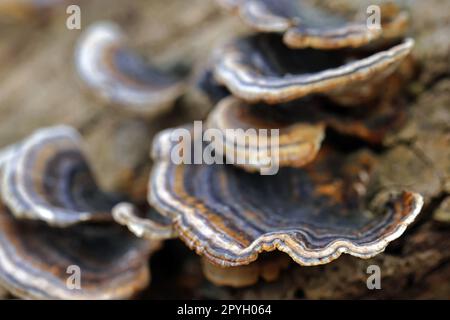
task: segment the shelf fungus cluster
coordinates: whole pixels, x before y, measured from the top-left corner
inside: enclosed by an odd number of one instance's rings
[[[176,99],[184,92],[185,84],[184,77],[178,73],[160,70],[150,64],[127,45],[125,36],[119,26],[111,22],[98,22],[88,28],[80,39],[75,52],[75,62],[76,68],[83,84],[91,93],[109,106],[113,106],[130,114],[148,117],[153,117],[171,108],[174,104]]]
[[[233,40],[213,53],[212,65],[203,84],[217,101],[217,105],[209,115],[202,135],[195,135],[195,125],[164,130],[155,138],[152,153],[154,164],[149,183],[149,203],[172,224],[172,230],[168,234],[177,236],[201,256],[206,277],[218,285],[244,286],[252,284],[260,278],[273,281],[286,266],[286,255],[270,252],[277,250],[285,253],[300,266],[314,266],[329,263],[344,253],[361,258],[370,258],[382,252],[390,242],[401,236],[419,213],[423,204],[422,196],[408,190],[377,188],[374,177],[380,158],[368,146],[381,144],[386,133],[400,125],[405,115],[405,106],[396,95],[410,74],[409,55],[414,43],[413,39],[405,38],[407,15],[394,5],[382,6],[381,30],[373,30],[356,18],[339,17],[312,5],[311,1],[221,0],[224,7],[239,14],[243,21],[260,32]],[[238,158],[246,160],[259,159],[260,154],[272,149],[276,143],[277,157],[268,152],[279,168],[275,174],[261,174],[262,163],[255,161],[237,163],[227,160]],[[210,163],[195,160],[196,153],[210,153],[212,148],[222,161]],[[143,234],[142,221],[132,214],[121,222]],[[174,162],[173,153],[181,144],[193,152],[182,153],[191,161]],[[223,139],[204,138],[210,128],[223,135]],[[261,135],[276,128],[277,140],[271,140],[272,134]],[[191,133],[191,140],[178,133],[180,129]],[[345,139],[361,141],[356,145],[346,145]],[[217,97],[227,91],[226,97]],[[215,90],[221,85],[226,89]],[[241,134],[243,139],[234,139]]]
[[[24,140],[0,151],[0,284],[17,297],[44,299],[100,299],[129,298],[134,296],[141,290],[147,287],[150,277],[148,266],[148,258],[161,244],[157,241],[144,241],[131,236],[127,230],[114,222],[111,213],[113,206],[123,199],[115,195],[104,192],[97,186],[84,153],[80,135],[71,127],[57,126],[39,130]]]

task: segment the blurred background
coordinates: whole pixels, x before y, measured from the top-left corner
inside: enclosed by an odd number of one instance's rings
[[[108,190],[125,192],[138,202],[145,199],[148,177],[151,166],[149,151],[154,134],[164,128],[203,118],[212,105],[195,87],[196,80],[215,46],[238,34],[249,32],[239,19],[221,11],[214,1],[202,0],[92,0],[72,2],[81,8],[81,30],[67,30],[66,25],[66,4],[54,9],[51,13],[20,17],[10,17],[6,11],[0,15],[0,148],[27,136],[38,128],[62,123],[75,126],[86,140],[86,150],[101,186]],[[390,165],[395,162],[401,170],[387,171],[386,176],[404,174],[407,184],[427,196],[427,204],[421,220],[406,236],[391,246],[386,253],[367,261],[346,257],[326,266],[310,268],[302,268],[293,264],[275,283],[260,283],[255,286],[239,290],[213,286],[202,275],[199,258],[179,241],[168,241],[163,249],[152,258],[152,285],[141,297],[151,298],[450,298],[450,238],[448,229],[450,177],[449,155],[450,125],[450,0],[418,1],[400,1],[411,13],[411,34],[416,40],[414,58],[417,64],[417,75],[406,91],[412,108],[409,122],[399,134],[392,137],[385,161]],[[118,23],[128,36],[130,45],[145,58],[157,65],[173,66],[181,65],[191,70],[191,85],[187,93],[178,99],[173,110],[150,121],[114,112],[85,92],[75,71],[73,60],[75,43],[81,34],[90,24],[100,20],[111,20]],[[375,262],[383,266],[383,285],[387,289],[370,293],[365,287],[366,267]],[[338,0],[332,3],[352,6],[350,1]],[[413,153],[408,147],[412,141],[418,141]],[[434,118],[445,125],[435,126],[432,122]],[[425,128],[421,121],[425,118],[430,120]],[[445,219],[434,219],[438,213]]]

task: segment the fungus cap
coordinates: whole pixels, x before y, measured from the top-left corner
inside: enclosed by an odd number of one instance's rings
[[[236,96],[250,103],[263,102],[274,104],[291,101],[312,94],[336,95],[357,94],[355,89],[358,85],[365,86],[370,82],[379,83],[393,73],[399,65],[410,53],[415,41],[409,38],[384,50],[377,50],[373,53],[365,50],[340,50],[332,53],[325,51],[309,49],[294,50],[284,47],[277,35],[269,35],[261,34],[238,39],[227,44],[214,53],[214,75],[217,81],[225,86]]]
[[[229,159],[242,161],[234,161],[248,171],[259,170],[266,165],[265,161],[270,156],[280,167],[301,167],[314,160],[319,150],[325,134],[325,127],[322,123],[310,124],[298,118],[298,122],[289,122],[264,116],[264,109],[271,107],[263,106],[250,106],[233,97],[228,97],[219,102],[207,118],[208,128],[219,130],[223,139],[213,139],[214,150]]]
[[[423,198],[419,194],[407,191],[391,190],[373,195],[368,193],[371,169],[376,163],[376,157],[367,151],[349,155],[330,149],[322,149],[316,161],[303,168],[281,168],[277,175],[269,176],[248,173],[232,166],[225,165],[185,164],[175,165],[167,153],[171,151],[170,129],[160,133],[155,140],[153,153],[155,162],[149,183],[149,202],[162,214],[172,219],[179,236],[189,247],[215,264],[225,267],[245,265],[255,261],[260,252],[278,250],[286,253],[299,264],[308,266],[328,263],[345,253],[362,258],[369,258],[383,251],[390,242],[402,235],[408,225],[412,223],[422,208]]]
[[[310,153],[293,153],[298,156],[306,155],[297,159],[313,160],[320,148],[326,127],[346,137],[355,137],[373,144],[382,144],[387,134],[401,125],[405,119],[405,105],[398,101],[379,101],[360,108],[342,109],[334,104],[317,97],[305,98],[277,105],[257,104],[249,104],[233,97],[228,97],[219,102],[208,117],[209,127],[217,128],[224,132],[228,129],[239,128],[280,128],[279,151],[281,160],[283,160],[283,146],[290,147],[290,143],[303,148],[297,150],[310,150]],[[288,161],[279,161],[282,166],[289,166]],[[215,141],[212,143],[220,145],[216,149],[220,151],[222,146]],[[304,161],[300,166],[308,163],[310,161]],[[235,145],[235,149],[239,149],[240,145]],[[284,154],[289,157],[289,152]],[[287,159],[292,159],[292,155]]]
[[[223,7],[238,15],[244,23],[259,32],[283,33],[283,40],[286,45],[292,48],[302,48],[311,47],[319,49],[335,49],[347,47],[360,47],[380,39],[394,39],[405,35],[409,22],[409,17],[407,13],[391,3],[380,5],[380,26],[370,26],[366,14],[367,7],[354,8],[353,15],[343,12],[335,5],[331,8],[326,8],[326,5],[318,5],[311,0],[217,0]]]
[[[138,239],[116,224],[80,224],[66,228],[54,228],[40,221],[19,220],[14,218],[6,207],[0,202],[0,284],[16,296],[29,299],[118,299],[131,298],[148,285],[150,278],[148,267],[148,256],[159,247],[161,243],[145,241]]]

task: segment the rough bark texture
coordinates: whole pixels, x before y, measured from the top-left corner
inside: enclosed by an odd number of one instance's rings
[[[403,0],[411,14],[411,34],[416,40],[414,55],[418,67],[415,78],[404,90],[404,97],[410,106],[408,123],[399,131],[391,134],[379,152],[383,160],[376,179],[380,186],[401,185],[422,193],[426,199],[426,205],[417,222],[402,238],[390,245],[385,253],[368,261],[345,256],[326,266],[303,268],[292,264],[277,282],[262,283],[240,290],[214,286],[205,280],[200,269],[200,258],[177,241],[170,241],[152,260],[153,283],[143,297],[152,298],[450,298],[450,227],[449,223],[450,159],[450,2],[446,0],[438,1]],[[80,32],[67,30],[65,26],[65,7],[44,23],[40,19],[2,24],[0,31],[0,147],[18,140],[39,127],[62,123],[73,125],[81,131],[87,142],[86,147],[100,182],[107,189],[126,192],[139,202],[145,199],[147,178],[151,164],[148,156],[149,148],[153,135],[163,128],[202,118],[211,106],[193,88],[178,101],[173,112],[151,121],[127,117],[101,105],[82,91],[73,68],[73,49]],[[131,44],[152,61],[168,65],[182,64],[193,67],[193,83],[197,70],[204,66],[213,47],[237,33],[247,31],[238,19],[220,12],[212,0],[135,0],[131,1],[109,0],[81,1],[83,28],[96,20],[111,19],[121,24],[130,36]],[[367,290],[367,267],[372,264],[380,265],[382,272],[382,290]],[[337,5],[350,2],[341,0],[332,2]],[[5,294],[0,290],[0,298]]]

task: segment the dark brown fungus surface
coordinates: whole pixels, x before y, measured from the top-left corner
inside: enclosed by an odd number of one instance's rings
[[[249,171],[259,170],[264,164],[259,163],[268,156],[272,156],[277,161],[279,166],[300,167],[314,160],[319,150],[325,134],[325,126],[319,122],[313,125],[303,121],[299,117],[297,122],[270,116],[264,112],[269,106],[250,106],[232,96],[222,100],[209,115],[207,120],[209,128],[219,129],[224,139],[215,139],[213,142],[216,152],[221,150],[221,154],[230,159],[242,159],[242,167]],[[241,137],[230,133],[229,129],[241,130]],[[272,129],[275,129],[277,138],[273,139]],[[249,159],[257,160],[251,163]],[[277,154],[272,154],[276,150]],[[266,146],[267,141],[270,145]]]
[[[217,81],[227,87],[235,96],[252,103],[261,102],[276,104],[289,101],[312,94],[322,94],[332,97],[336,96],[341,100],[348,95],[347,101],[359,100],[362,89],[379,95],[379,91],[370,87],[378,85],[395,71],[400,64],[410,53],[414,44],[414,40],[409,38],[395,44],[382,49],[345,49],[329,51],[310,49],[295,50],[285,47],[278,35],[260,34],[237,39],[227,44],[214,53],[214,75]]]
[[[127,47],[125,36],[117,25],[110,22],[98,22],[87,29],[79,41],[75,54],[75,62],[78,73],[83,82],[92,93],[107,103],[134,114],[150,117],[162,113],[172,107],[176,99],[184,92],[185,82],[180,76],[159,70],[148,63],[140,56]]]
[[[54,228],[40,221],[21,220],[15,219],[7,207],[0,203],[0,284],[17,297],[32,299],[120,299],[132,297],[148,285],[150,278],[148,267],[148,260],[150,253],[159,247],[159,243],[140,240],[117,224],[80,224],[66,228]],[[79,274],[79,282],[70,276]]]
[[[139,213],[138,209],[130,203],[122,202],[114,207],[112,213],[115,221],[120,224],[127,227],[132,233],[139,237],[151,240],[159,240],[175,238],[176,234],[172,224],[171,220],[150,209],[143,215]]]
[[[327,8],[326,4],[311,0],[217,0],[223,7],[238,15],[244,23],[259,32],[282,33],[285,45],[294,48],[301,48],[310,47],[322,49],[334,49],[348,47],[360,47],[378,39],[394,39],[402,36],[406,31],[409,20],[408,14],[392,3],[380,4],[381,28],[376,28],[368,25],[366,12],[368,7],[363,5],[352,14],[342,12],[337,5]]]
[[[103,192],[97,185],[87,160],[83,152],[83,145],[81,136],[73,128],[65,126],[56,126],[39,130],[18,144],[6,149],[7,157],[3,164],[1,180],[1,199],[17,218],[21,218],[44,221],[51,225],[63,227],[90,220],[111,220],[111,209],[118,201],[117,197]]]
[[[324,264],[336,259],[343,253],[362,258],[369,258],[382,252],[390,242],[399,237],[414,220],[422,208],[423,200],[419,194],[395,189],[368,193],[372,173],[378,162],[376,157],[367,151],[345,154],[329,148],[323,148],[314,162],[304,168],[282,168],[275,176],[252,174],[230,165],[181,164],[176,166],[170,159],[171,149],[177,144],[172,141],[172,129],[160,133],[154,141],[153,155],[155,162],[149,184],[149,202],[162,214],[172,219],[180,238],[191,248],[214,264],[224,267],[242,266],[257,260],[259,254],[265,251],[279,250],[286,253],[298,264],[308,266]]]

